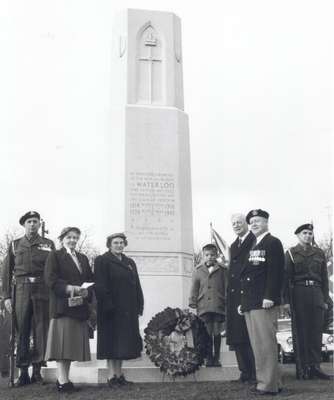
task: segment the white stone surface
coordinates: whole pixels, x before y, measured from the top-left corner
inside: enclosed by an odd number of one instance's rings
[[[190,160],[188,118],[183,109],[183,89],[181,35],[180,19],[172,13],[144,10],[129,9],[116,16],[114,27],[114,37],[112,53],[112,99],[111,120],[113,128],[111,135],[112,156],[110,161],[112,189],[114,194],[111,208],[119,211],[112,215],[112,225],[126,232],[129,240],[129,245],[126,251],[129,256],[134,258],[138,267],[145,297],[145,310],[140,322],[142,330],[154,314],[167,306],[180,307],[187,307],[192,267],[193,240]],[[124,177],[119,184],[119,176]]]

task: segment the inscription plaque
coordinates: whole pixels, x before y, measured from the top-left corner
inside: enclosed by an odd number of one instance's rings
[[[175,230],[176,205],[175,202],[175,176],[171,173],[145,172],[129,172],[128,205],[129,225],[133,236],[136,240],[155,241],[170,241]]]

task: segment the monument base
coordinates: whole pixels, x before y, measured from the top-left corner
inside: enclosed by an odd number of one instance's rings
[[[123,370],[127,380],[139,383],[157,382],[172,382],[176,381],[180,382],[203,381],[226,381],[239,378],[240,373],[237,366],[234,352],[228,351],[223,338],[221,357],[222,367],[218,368],[214,367],[207,368],[203,366],[194,374],[184,377],[179,377],[174,379],[166,374],[162,373],[159,368],[155,366],[144,353],[140,358],[129,361],[125,361]],[[73,361],[70,372],[70,378],[72,382],[79,384],[90,384],[88,385],[105,384],[107,381],[107,369],[105,360],[96,360],[95,354],[92,354],[92,361],[83,363]],[[57,378],[56,375],[56,364],[53,362],[49,362],[47,367],[42,369],[42,373],[43,377],[46,382],[55,382]]]

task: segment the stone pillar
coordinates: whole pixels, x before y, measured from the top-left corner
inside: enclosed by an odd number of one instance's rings
[[[140,324],[143,329],[151,317],[165,307],[186,307],[189,294],[190,280],[193,264],[193,237],[191,184],[188,118],[183,109],[183,87],[180,19],[172,13],[130,9],[117,15],[114,25],[112,59],[112,104],[111,123],[113,128],[111,134],[112,147],[111,168],[112,187],[116,190],[112,198],[112,209],[119,211],[113,213],[112,220],[113,226],[117,225],[126,232],[130,243],[125,252],[137,262],[145,298],[145,312]]]

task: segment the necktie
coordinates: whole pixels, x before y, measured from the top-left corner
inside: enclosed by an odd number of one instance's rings
[[[239,237],[238,243],[238,247],[241,247],[242,243],[242,239],[240,238]]]

